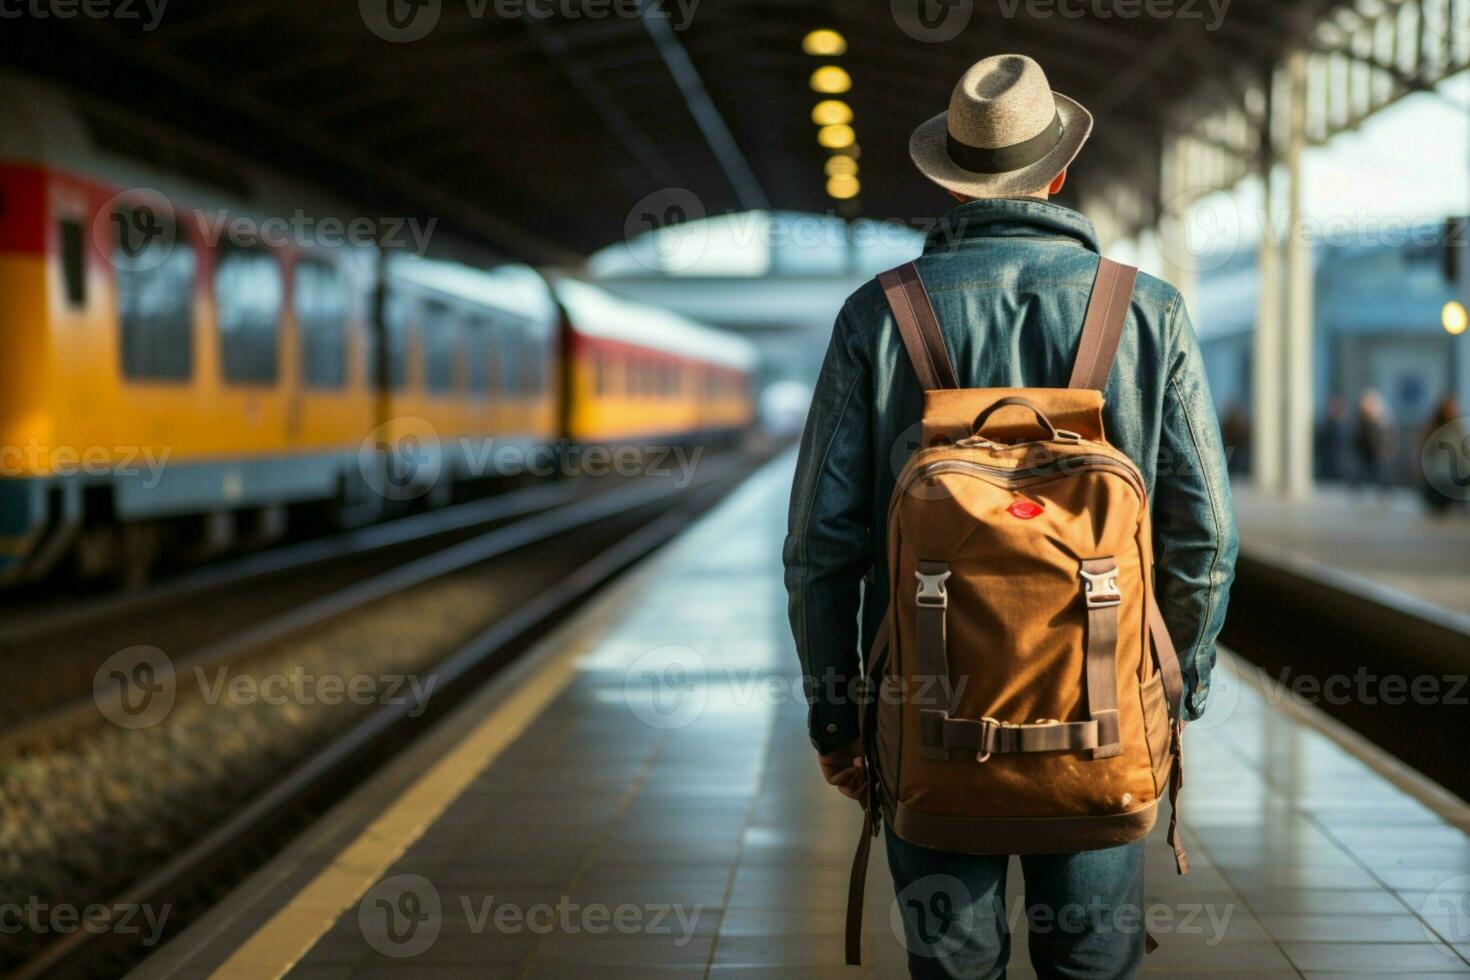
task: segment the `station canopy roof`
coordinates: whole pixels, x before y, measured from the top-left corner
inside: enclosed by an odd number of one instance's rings
[[[362,206],[438,216],[444,225],[533,261],[571,261],[646,230],[672,212],[698,218],[756,207],[910,221],[943,212],[947,200],[914,171],[906,149],[911,129],[946,106],[951,88],[969,64],[989,54],[1020,51],[1041,61],[1056,88],[1091,108],[1096,132],[1073,171],[1074,186],[1157,180],[1160,140],[1185,106],[1239,97],[1242,79],[1258,78],[1335,6],[1334,0],[603,0],[384,0],[212,2],[174,0],[151,31],[145,3],[133,5],[141,19],[49,18],[5,23],[6,60],[65,83],[127,113],[141,114],[337,187]],[[828,163],[850,137],[859,149],[858,165]],[[830,106],[814,121],[814,107],[831,98],[851,110]]]

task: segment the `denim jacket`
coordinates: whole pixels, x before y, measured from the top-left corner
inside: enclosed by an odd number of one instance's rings
[[[856,739],[858,710],[851,688],[887,604],[886,513],[896,477],[913,449],[922,412],[922,392],[880,287],[872,280],[850,296],[836,320],[801,442],[783,554],[791,624],[803,669],[812,742],[821,752],[831,751]],[[1237,538],[1220,434],[1194,331],[1177,289],[1141,273],[1104,397],[1105,435],[1141,469],[1150,495],[1159,604],[1180,656],[1185,683],[1185,717],[1197,718],[1206,703],[1216,637],[1223,623],[1237,551]],[[931,232],[918,265],[963,387],[1060,387],[1068,380],[1100,254],[1092,224],[1078,213],[1041,200],[1002,199],[968,202],[949,213]]]

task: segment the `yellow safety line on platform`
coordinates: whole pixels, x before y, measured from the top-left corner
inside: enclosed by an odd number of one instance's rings
[[[523,680],[511,696],[402,795],[213,973],[215,978],[280,978],[311,950],[344,911],[358,901],[406,851],[569,684],[583,649],[574,641]]]

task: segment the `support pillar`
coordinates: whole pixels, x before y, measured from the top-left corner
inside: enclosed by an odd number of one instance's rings
[[[1290,83],[1290,109],[1285,161],[1289,182],[1287,237],[1284,242],[1286,281],[1286,312],[1284,329],[1285,431],[1284,487],[1288,496],[1298,500],[1310,496],[1313,488],[1314,400],[1314,297],[1315,275],[1311,243],[1304,232],[1302,155],[1305,149],[1308,102],[1308,64],[1306,52],[1298,50],[1288,57],[1287,72]]]
[[[1276,160],[1272,129],[1274,72],[1268,70],[1265,82],[1266,106],[1261,134],[1260,177],[1262,184],[1262,225],[1258,258],[1259,291],[1255,327],[1252,338],[1251,475],[1257,490],[1275,495],[1282,490],[1283,423],[1282,372],[1282,335],[1281,246],[1276,219],[1275,196],[1273,176]]]

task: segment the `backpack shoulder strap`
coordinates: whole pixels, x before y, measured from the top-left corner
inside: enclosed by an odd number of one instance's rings
[[[1105,388],[1115,354],[1125,325],[1138,269],[1103,258],[1100,262],[1087,310],[1078,351],[1068,387],[1101,390]]]
[[[924,390],[959,387],[957,377],[930,301],[915,264],[911,262],[880,275],[879,280],[896,320],[904,345]]]

